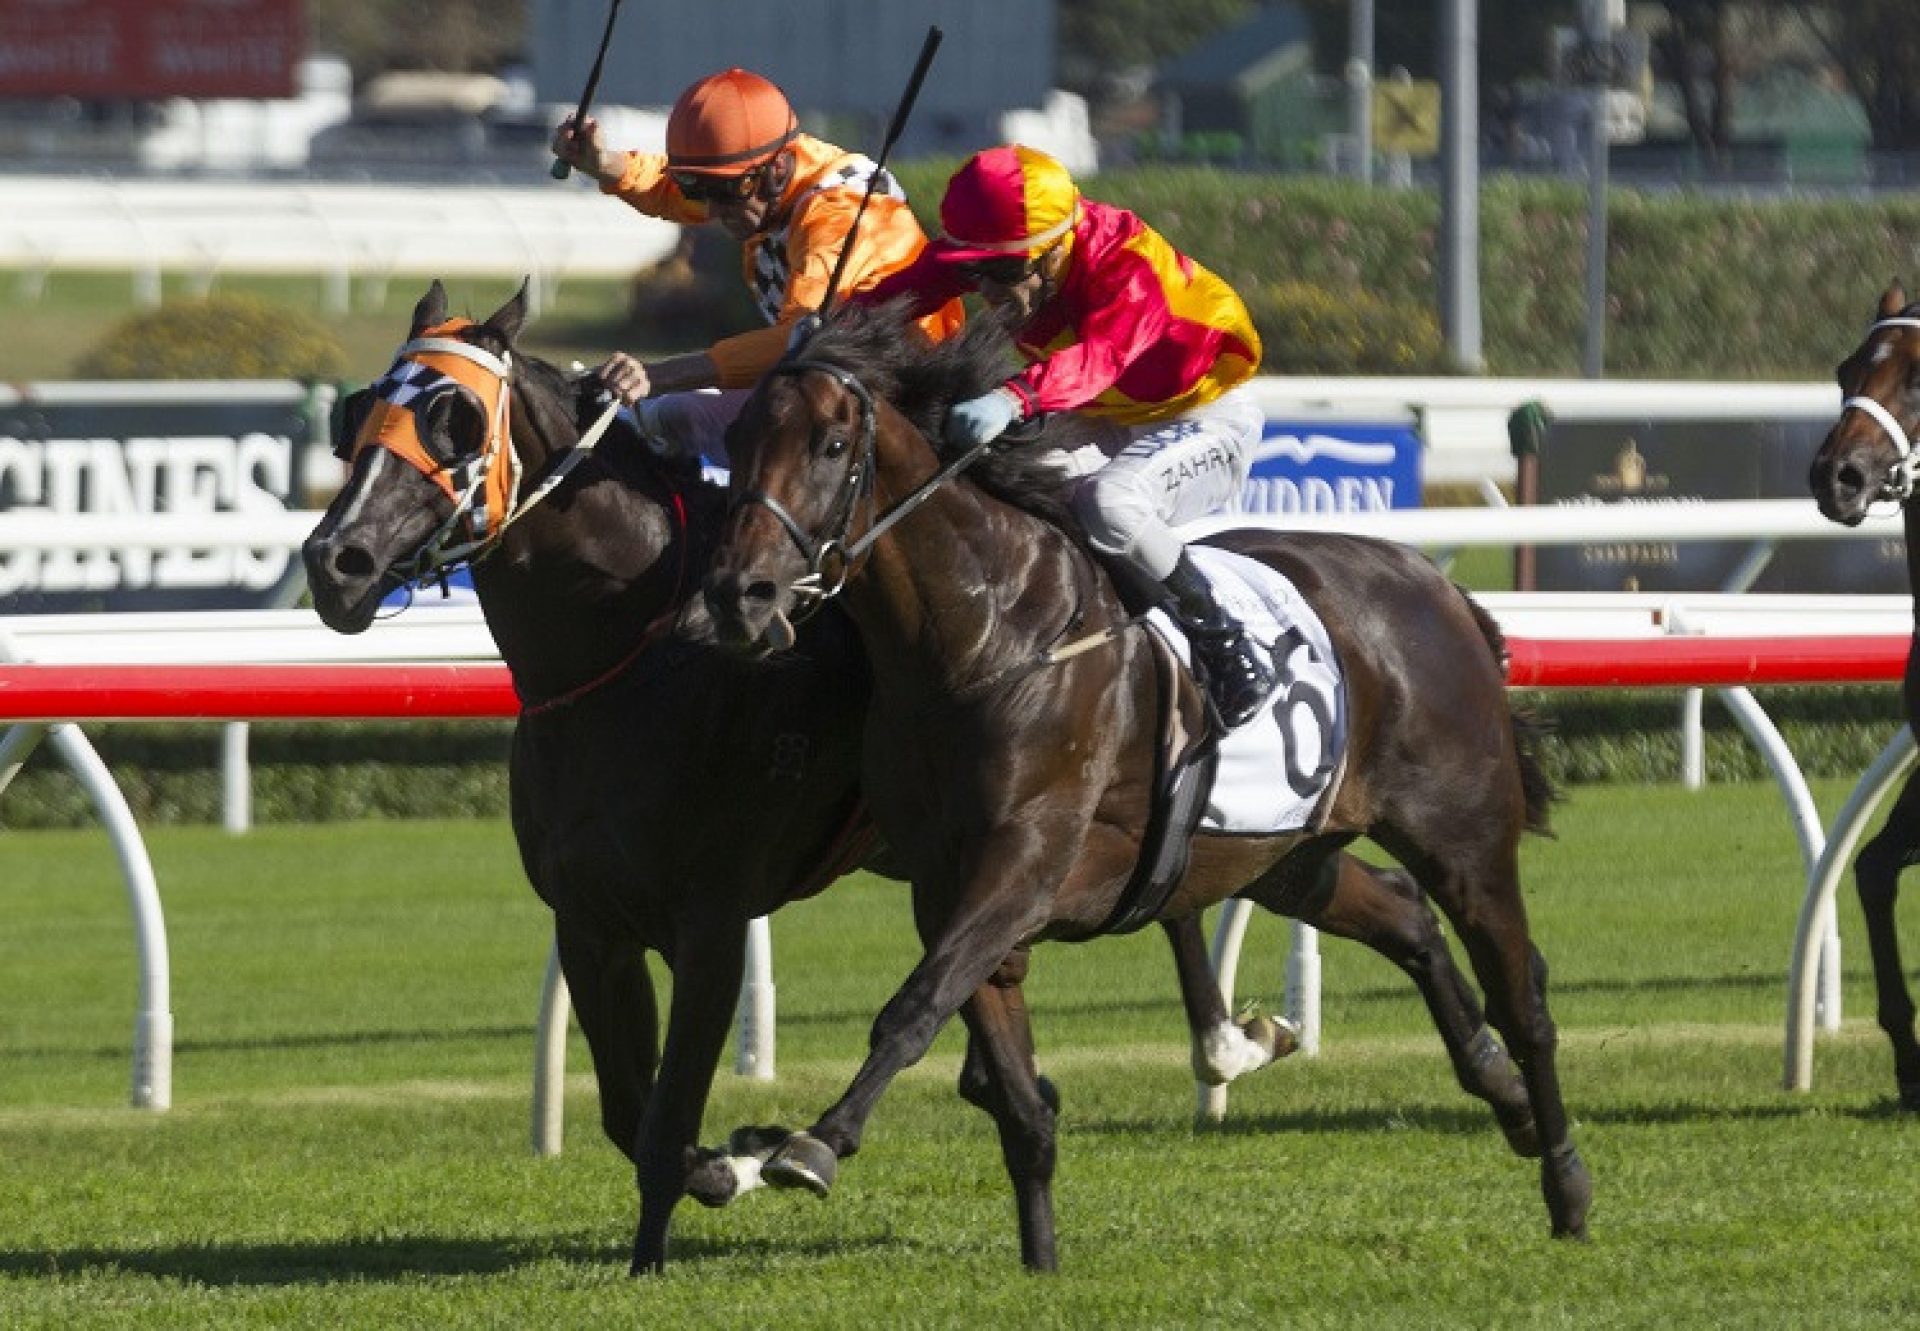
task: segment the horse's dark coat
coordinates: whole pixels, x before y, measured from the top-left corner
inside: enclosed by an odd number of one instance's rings
[[[748,922],[821,885],[857,806],[861,725],[868,685],[862,652],[841,615],[821,615],[805,630],[793,668],[762,670],[666,637],[635,655],[643,633],[693,585],[723,501],[715,488],[666,473],[631,438],[611,440],[472,568],[484,613],[523,698],[537,704],[520,717],[511,754],[512,819],[527,877],[555,913],[556,939],[573,1003],[593,1055],[606,1135],[635,1162],[642,1200],[633,1259],[638,1270],[664,1261],[670,1214],[686,1189],[687,1164],[736,1003]],[[368,448],[304,550],[316,607],[330,625],[349,632],[365,628],[392,575],[448,513],[450,504],[422,475]],[[575,385],[549,364],[516,355],[513,376],[513,439],[533,482],[581,434]],[[450,457],[477,453],[486,427],[472,402],[454,394],[431,409]],[[644,952],[657,950],[675,974],[663,1043]],[[515,303],[467,335],[497,352],[511,346],[521,319]],[[414,315],[414,333],[441,320],[445,296],[431,293]]]
[[[990,1102],[1016,1193],[1024,1261],[1042,1269],[1056,1263],[1051,1203],[1055,1116],[1035,1089],[1031,1035],[1016,985],[982,987],[1008,949],[1046,938],[1083,938],[1107,917],[1136,859],[1153,769],[1153,669],[1136,632],[1041,672],[1017,669],[1068,631],[1092,632],[1125,622],[1126,610],[1059,527],[957,482],[884,534],[854,566],[843,595],[875,671],[865,772],[875,814],[911,879],[926,955],[876,1020],[869,1056],[845,1096],[769,1167],[769,1176],[824,1187],[836,1161],[857,1151],[867,1117],[892,1077],[923,1054],[942,1023],[960,1010],[998,1086]],[[1556,1034],[1544,1000],[1545,964],[1530,942],[1518,883],[1517,840],[1525,827],[1545,827],[1547,785],[1505,700],[1498,635],[1489,619],[1414,552],[1359,538],[1247,533],[1222,541],[1285,572],[1326,622],[1351,690],[1346,778],[1320,837],[1199,838],[1186,877],[1164,913],[1178,919],[1235,892],[1378,948],[1420,981],[1464,1085],[1491,1100],[1515,1147],[1542,1156],[1542,1185],[1555,1234],[1583,1234],[1591,1184],[1570,1140],[1555,1067]],[[793,608],[805,551],[757,494],[771,496],[811,538],[852,537],[935,472],[938,455],[926,438],[947,399],[976,385],[1002,354],[990,329],[930,351],[916,346],[892,310],[831,326],[756,391],[732,433],[734,509],[699,605],[682,617],[686,631],[749,648]],[[1481,1015],[1420,895],[1424,891],[1454,920],[1526,1088],[1503,1057],[1490,1063]],[[1409,874],[1375,872],[1340,852],[1362,834],[1394,853]],[[822,530],[860,467],[874,502],[855,505],[847,531]],[[869,421],[849,374],[879,403]]]

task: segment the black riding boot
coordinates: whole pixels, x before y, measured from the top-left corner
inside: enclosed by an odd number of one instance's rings
[[[1185,552],[1162,584],[1172,597],[1172,610],[1188,635],[1209,698],[1226,727],[1235,729],[1253,716],[1278,682],[1273,669],[1257,652],[1242,625],[1219,605],[1200,571]]]

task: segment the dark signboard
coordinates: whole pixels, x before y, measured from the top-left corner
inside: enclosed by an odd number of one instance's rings
[[[1421,500],[1421,438],[1413,420],[1377,421],[1290,419],[1268,420],[1242,495],[1241,510],[1250,513],[1349,512],[1419,507]]]
[[[182,391],[96,385],[97,397],[80,388],[42,396],[0,394],[0,511],[126,514],[260,512],[302,507],[302,450],[317,438],[306,395],[295,385],[270,395],[249,384],[245,395],[223,396],[218,385]],[[295,553],[286,549],[152,550],[109,546],[83,550],[0,552],[0,613],[245,608],[280,606],[298,592],[302,576]]]
[[[178,96],[202,98],[286,98],[294,95],[296,68],[305,46],[304,0],[0,0],[0,96],[17,98],[154,99]]]
[[[1539,490],[1541,503],[1661,505],[1683,502],[1794,498],[1812,504],[1806,481],[1808,465],[1834,419],[1746,419],[1732,416],[1708,419],[1562,417],[1548,421],[1539,446]],[[1713,591],[1722,589],[1753,548],[1748,541],[1623,541],[1572,546],[1541,546],[1535,551],[1536,583],[1540,590],[1643,591]],[[1766,592],[1903,593],[1908,589],[1902,539],[1782,540],[1752,590]]]

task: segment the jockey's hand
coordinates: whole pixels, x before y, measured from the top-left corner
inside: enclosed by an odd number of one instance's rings
[[[631,406],[650,396],[653,386],[646,366],[636,359],[623,352],[615,352],[595,372],[595,376],[624,404]]]
[[[950,408],[943,423],[943,433],[947,444],[965,448],[987,443],[999,438],[1020,415],[1022,402],[1010,391],[1001,387],[987,394],[957,403]]]
[[[600,180],[617,179],[620,170],[624,165],[624,154],[607,152],[599,122],[590,115],[577,123],[574,116],[570,116],[555,129],[550,145],[553,156],[577,169]]]

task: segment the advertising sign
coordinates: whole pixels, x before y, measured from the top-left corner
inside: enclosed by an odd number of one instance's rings
[[[1241,511],[1249,513],[1348,512],[1420,507],[1421,497],[1421,437],[1410,414],[1402,419],[1358,420],[1351,419],[1269,418],[1242,494]]]
[[[231,98],[286,98],[294,95],[296,69],[305,45],[303,0],[0,0],[0,97],[25,98],[74,97],[86,99]]]
[[[1834,419],[1830,413],[1818,419],[1762,419],[1560,418],[1549,421],[1540,448],[1540,494],[1542,503],[1678,505],[1710,501],[1793,498],[1812,504],[1806,481],[1808,465]],[[1596,591],[1721,591],[1752,549],[1746,541],[1632,541],[1538,548],[1535,555],[1538,589]],[[1751,590],[1766,592],[1904,593],[1907,585],[1903,539],[1884,540],[1782,541]]]
[[[248,384],[246,396],[229,395],[217,383],[178,390],[149,385],[137,390],[112,385],[62,386],[58,397],[0,393],[0,510],[120,514],[260,512],[301,508],[303,451],[317,436],[305,389],[293,384],[273,393]],[[261,608],[287,604],[303,583],[296,555],[288,549],[148,549],[107,546],[82,550],[0,552],[0,614],[102,611]]]

